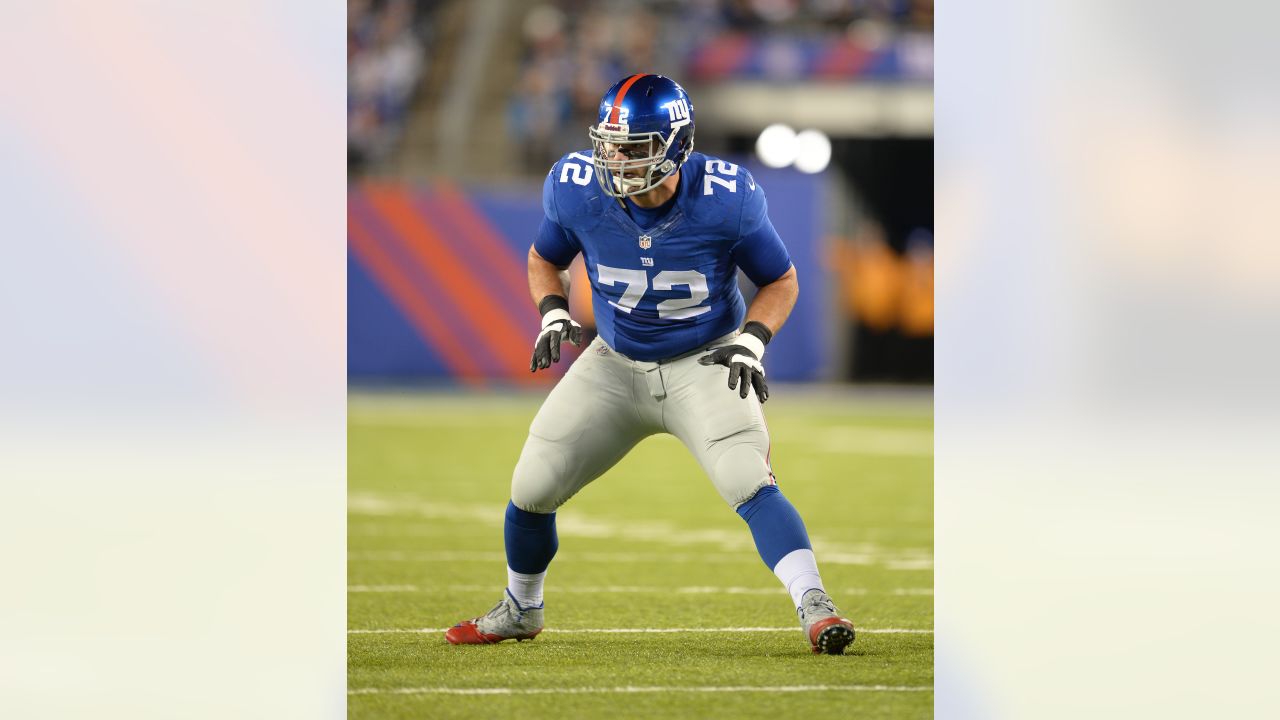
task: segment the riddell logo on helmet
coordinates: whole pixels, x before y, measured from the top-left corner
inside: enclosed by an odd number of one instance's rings
[[[619,133],[625,134],[629,132],[629,128],[628,124],[622,123],[601,123],[600,128],[601,132]]]

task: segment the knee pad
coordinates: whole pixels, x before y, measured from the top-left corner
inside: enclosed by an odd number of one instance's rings
[[[561,480],[564,474],[559,452],[549,441],[530,435],[513,472],[511,488],[511,501],[518,509],[534,513],[553,513],[567,498],[562,497]]]
[[[762,487],[772,484],[772,478],[766,458],[755,443],[744,443],[740,442],[726,448],[717,458],[710,474],[713,483],[723,499],[735,510],[743,503],[752,498]]]

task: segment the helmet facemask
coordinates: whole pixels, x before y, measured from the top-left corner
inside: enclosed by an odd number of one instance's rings
[[[599,184],[606,194],[618,198],[642,194],[654,189],[677,169],[678,164],[667,156],[680,128],[673,128],[669,137],[664,137],[658,132],[630,133],[627,124],[603,123],[590,128],[589,133],[593,143],[593,160]]]

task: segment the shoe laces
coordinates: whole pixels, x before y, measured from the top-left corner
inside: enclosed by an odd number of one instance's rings
[[[507,599],[503,597],[490,611],[486,613],[484,617],[497,620],[505,615],[510,615],[515,614],[515,607],[510,607]]]
[[[803,606],[806,611],[806,615],[814,611],[821,610],[833,615],[839,614],[832,600],[827,595],[819,593],[813,593],[810,598],[806,598]]]

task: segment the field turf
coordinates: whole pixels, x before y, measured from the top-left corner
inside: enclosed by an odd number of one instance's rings
[[[781,488],[804,516],[827,588],[859,634],[844,656],[810,655],[788,596],[757,555],[744,522],[723,503],[685,448],[671,436],[653,436],[563,507],[556,517],[561,544],[546,584],[547,629],[533,642],[454,647],[443,641],[443,628],[492,608],[506,584],[501,525],[513,467],[542,393],[352,393],[349,403],[348,709],[350,718],[796,717],[923,718],[933,715],[932,420],[927,394],[826,392],[779,386],[765,408],[773,442],[772,460]]]

